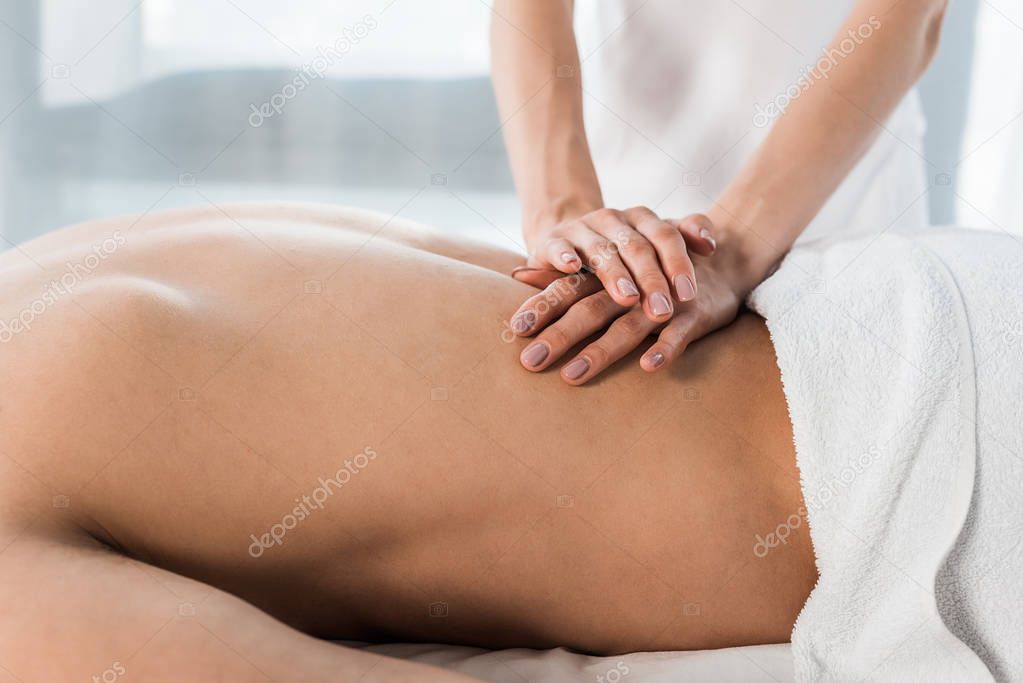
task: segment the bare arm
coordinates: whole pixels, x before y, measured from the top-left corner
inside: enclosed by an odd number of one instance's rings
[[[621,211],[605,207],[584,129],[580,62],[572,24],[573,0],[497,0],[492,7],[492,73],[508,151],[523,214],[523,233],[530,255],[528,266],[574,274],[586,263],[597,275],[613,300],[624,307],[641,303],[641,310],[653,321],[665,322],[674,310],[673,301],[684,302],[696,297],[695,273],[686,247],[705,255],[715,249],[709,221],[701,216],[674,223],[665,221],[643,206]]]
[[[734,242],[743,267],[737,283],[741,294],[758,285],[790,247],[878,136],[884,122],[928,66],[936,50],[947,0],[860,0],[828,47],[836,62],[826,79],[816,67],[804,79],[809,85],[780,116],[759,149],[708,211],[726,242]]]
[[[524,236],[529,245],[542,226],[581,216],[604,205],[584,130],[580,63],[572,24],[574,0],[497,0],[494,4],[491,32],[494,87],[503,119],[507,119],[504,130],[511,166],[523,211]]]
[[[690,343],[732,322],[747,294],[763,281],[878,136],[883,123],[928,66],[937,46],[947,0],[860,0],[829,48],[844,53],[842,42],[851,39],[854,45],[831,70],[827,77],[811,77],[809,85],[778,119],[759,149],[708,211],[720,246],[712,258],[693,258],[701,284],[700,296],[681,307],[667,324],[645,318],[641,312],[619,306],[591,284],[575,288],[571,301],[579,301],[579,307],[568,308],[569,298],[562,297],[557,315],[569,311],[561,320],[533,314],[537,322],[521,335],[531,335],[549,326],[536,341],[550,346],[553,338],[560,342],[544,359],[549,365],[586,338],[590,332],[610,326],[605,335],[568,360],[564,368],[585,367],[583,374],[561,373],[570,384],[584,384],[635,349],[650,335],[659,333],[658,340],[641,356],[641,367],[649,372],[663,369],[683,353]],[[525,302],[515,316],[528,316],[537,301]],[[537,277],[531,283],[542,287],[551,280]],[[531,368],[524,353],[523,364]]]
[[[431,683],[469,683],[473,680],[460,674],[362,652],[304,635],[238,598],[195,581],[109,552],[91,541],[79,541],[60,532],[54,537],[29,533],[10,544],[0,556],[0,601],[4,606],[0,623],[0,680],[8,671],[19,680],[98,680],[193,681],[312,682],[357,681],[364,683],[426,682]]]

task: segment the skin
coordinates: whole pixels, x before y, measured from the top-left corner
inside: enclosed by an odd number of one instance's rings
[[[765,279],[883,130],[884,122],[928,66],[936,51],[948,0],[859,0],[830,44],[836,49],[862,24],[881,26],[823,79],[817,79],[777,118],[768,136],[719,197],[709,197],[705,214],[680,221],[658,216],[648,208],[605,207],[584,129],[579,57],[572,24],[573,0],[495,0],[492,27],[492,73],[511,165],[523,211],[523,232],[529,251],[528,270],[515,273],[518,279],[543,287],[552,279],[547,271],[576,272],[583,262],[562,260],[561,254],[576,253],[597,273],[607,294],[599,300],[581,303],[576,315],[580,332],[567,340],[572,345],[619,318],[627,322],[609,327],[597,349],[567,357],[562,376],[569,384],[584,384],[638,347],[653,332],[659,339],[642,357],[641,367],[649,372],[665,369],[684,352],[689,343],[733,321],[746,295]],[[643,301],[623,297],[617,282],[632,275]],[[671,303],[671,315],[655,315],[650,302],[659,295]],[[587,362],[590,368],[580,379],[566,369]],[[713,264],[699,263],[713,251]],[[684,283],[687,278],[695,288],[691,296]]]
[[[568,647],[595,653],[690,649],[784,641],[817,576],[805,524],[795,524],[785,542],[758,558],[755,542],[785,524],[802,507],[786,406],[764,322],[748,312],[657,378],[612,371],[581,394],[551,374],[529,375],[514,362],[525,344],[508,331],[508,315],[533,289],[502,274],[518,256],[492,248],[448,241],[413,225],[358,211],[290,205],[236,205],[95,222],[61,230],[1,255],[2,321],[11,322],[70,268],[93,263],[72,288],[35,311],[30,327],[2,337],[0,409],[0,680],[88,680],[117,664],[141,680],[460,681],[466,678],[345,648],[319,638],[447,642],[496,647]],[[323,504],[263,548],[257,541],[303,501],[321,496]],[[118,245],[98,261],[89,258],[109,237]],[[328,496],[320,481],[349,468]]]

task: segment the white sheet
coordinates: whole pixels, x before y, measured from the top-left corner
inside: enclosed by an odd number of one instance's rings
[[[363,649],[376,653],[443,667],[496,683],[641,683],[788,683],[794,680],[791,652],[789,644],[766,645],[701,651],[637,653],[614,657],[593,657],[571,652],[564,649],[542,650],[514,649],[495,651],[464,647],[412,644],[373,645]]]
[[[1023,443],[1018,398],[1023,392],[1023,295],[1023,243],[1001,233],[937,229],[909,237],[891,234],[875,239],[797,248],[751,298],[751,305],[767,319],[788,401],[801,480],[820,579],[795,624],[791,641],[796,675],[799,681],[1023,681],[1020,605],[1023,597],[1019,448]]]

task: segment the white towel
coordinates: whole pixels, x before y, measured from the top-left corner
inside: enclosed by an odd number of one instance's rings
[[[798,247],[750,298],[750,305],[766,318],[776,350],[793,427],[797,459],[820,579],[795,623],[792,640],[797,678],[802,681],[966,681],[1023,680],[1023,505],[1020,494],[1023,477],[1023,436],[1019,402],[1023,394],[1023,245],[1010,236],[989,232],[940,229],[908,236],[889,234],[877,238]]]

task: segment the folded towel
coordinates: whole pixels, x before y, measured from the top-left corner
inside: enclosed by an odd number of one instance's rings
[[[774,343],[792,421],[803,495],[820,578],[795,624],[792,640],[797,678],[803,681],[895,680],[958,681],[1023,680],[1023,543],[1023,505],[1019,494],[1023,477],[1023,433],[1019,403],[1023,389],[1023,245],[1010,236],[990,232],[940,229],[907,236],[888,234],[873,239],[798,247],[750,298],[750,305],[765,317]]]

